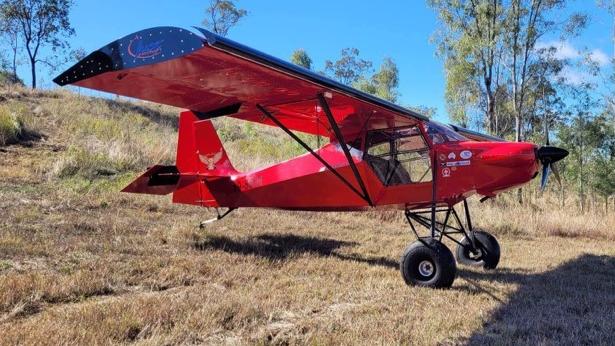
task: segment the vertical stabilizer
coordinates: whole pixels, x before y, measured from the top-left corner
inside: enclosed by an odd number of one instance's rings
[[[176,165],[181,173],[193,173],[205,176],[227,176],[238,173],[233,167],[213,125],[210,120],[200,120],[193,112],[187,111],[180,114],[179,134]]]
[[[213,125],[210,120],[201,120],[194,112],[187,111],[180,113],[176,165],[180,175],[178,186],[173,195],[173,202],[177,203],[192,204],[211,207],[217,207],[221,206],[211,192],[207,185],[207,181],[215,179],[226,179],[237,172],[233,167]]]

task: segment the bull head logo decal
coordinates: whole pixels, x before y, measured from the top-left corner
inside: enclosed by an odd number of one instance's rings
[[[202,163],[207,167],[207,170],[213,170],[216,168],[216,164],[222,159],[223,155],[223,150],[221,149],[217,152],[212,154],[206,155],[198,154],[199,158]]]

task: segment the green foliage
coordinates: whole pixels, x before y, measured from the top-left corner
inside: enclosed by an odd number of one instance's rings
[[[361,77],[351,85],[355,88],[369,94],[375,95],[379,92],[378,91],[376,84],[374,83],[372,79],[368,79],[364,77]]]
[[[568,12],[565,16],[558,12],[566,6],[565,0],[540,1],[529,0],[429,0],[429,5],[437,12],[441,25],[435,36],[439,55],[444,58],[446,71],[446,93],[447,109],[452,120],[465,126],[476,123],[490,133],[504,137],[514,133],[517,139],[522,139],[524,134],[542,130],[543,126],[535,115],[537,111],[545,113],[558,102],[556,81],[564,63],[554,57],[553,51],[539,47],[536,43],[547,34],[560,34],[562,39],[575,34],[585,26],[586,18],[583,14]],[[543,117],[548,123],[552,120],[547,117]]]
[[[439,54],[445,58],[445,65],[447,72],[446,97],[452,120],[467,126],[470,121],[470,112],[475,112],[475,116],[484,117],[483,122],[490,132],[497,134],[497,130],[492,126],[495,122],[495,103],[497,99],[495,93],[499,86],[499,81],[497,73],[502,62],[501,56],[503,35],[504,14],[501,0],[492,1],[488,0],[468,1],[446,0],[431,0],[428,4],[438,12],[442,27],[436,38],[439,49]]]
[[[371,71],[373,63],[370,61],[360,58],[360,51],[356,48],[345,48],[342,49],[340,58],[334,62],[330,60],[325,60],[325,73],[331,77],[347,85],[352,85],[359,82],[362,79],[367,79],[366,75]]]
[[[312,65],[312,60],[304,49],[299,49],[294,51],[291,57],[291,62],[299,66],[303,67],[307,69],[311,69]]]
[[[479,101],[481,91],[474,79],[476,75],[475,66],[471,63],[462,59],[458,62],[453,56],[445,62],[446,80],[446,87],[445,92],[446,104],[449,116],[452,121],[459,124],[464,127],[468,127],[470,120],[470,113],[475,108]]]
[[[615,125],[611,116],[606,113],[593,118],[588,112],[580,113],[569,123],[560,125],[557,134],[558,144],[570,150],[570,155],[564,162],[564,175],[567,181],[571,182],[574,189],[580,195],[582,206],[586,195],[594,193],[606,198],[615,194]]]
[[[203,25],[212,31],[220,35],[225,36],[227,35],[229,30],[238,23],[241,19],[247,15],[247,11],[239,8],[235,5],[234,1],[228,0],[211,0],[209,5],[206,10],[206,16],[203,22]]]
[[[592,172],[593,178],[591,182],[591,189],[604,198],[615,194],[615,158],[611,157],[609,158],[602,156],[598,156],[592,163]]]
[[[399,94],[397,90],[399,83],[399,73],[396,63],[390,58],[385,58],[379,69],[371,78],[376,90],[375,95],[381,98],[392,102],[396,102]]]
[[[361,76],[351,85],[355,88],[378,97],[392,102],[396,102],[399,94],[397,90],[399,82],[399,72],[397,66],[393,60],[389,58],[385,58],[378,71],[370,77]]]
[[[399,94],[397,89],[399,84],[399,72],[396,63],[390,58],[385,58],[377,71],[370,76],[373,63],[367,60],[361,59],[359,50],[355,48],[347,48],[342,50],[340,58],[335,62],[328,60],[325,63],[325,73],[344,84],[349,85],[357,89],[362,91],[392,102],[396,102],[398,98]]]

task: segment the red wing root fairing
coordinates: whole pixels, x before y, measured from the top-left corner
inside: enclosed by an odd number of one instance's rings
[[[160,27],[141,31],[113,42],[94,52],[53,80],[61,86],[70,84],[186,109],[179,117],[178,151],[175,166],[153,166],[122,191],[149,194],[173,194],[173,202],[216,208],[256,207],[322,211],[343,211],[362,210],[374,207],[402,209],[419,240],[402,256],[401,271],[406,283],[434,287],[449,287],[455,277],[455,263],[451,253],[440,241],[447,237],[458,244],[457,258],[460,262],[494,268],[499,260],[499,246],[492,235],[472,230],[466,199],[475,193],[490,199],[503,191],[525,184],[536,176],[542,164],[544,184],[553,164],[567,155],[565,150],[552,147],[539,147],[530,143],[515,143],[455,126],[438,124],[421,115],[202,29],[189,30],[171,27]],[[210,120],[224,116],[278,127],[304,148],[307,153],[281,163],[247,172],[239,172],[233,166]],[[329,143],[312,150],[295,132],[328,137]],[[459,218],[454,206],[461,202],[465,206],[465,223]],[[429,230],[427,236],[419,236],[415,224]],[[437,213],[444,213],[444,222],[438,221]]]

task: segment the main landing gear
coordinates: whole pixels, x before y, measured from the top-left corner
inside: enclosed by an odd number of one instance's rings
[[[432,208],[425,210],[406,210],[405,215],[412,230],[418,240],[407,247],[401,257],[400,264],[401,274],[406,284],[410,285],[437,288],[447,288],[451,286],[456,276],[456,262],[452,252],[441,242],[445,237],[457,244],[456,253],[457,262],[465,265],[476,266],[481,266],[485,269],[495,269],[500,259],[500,247],[495,237],[487,232],[473,229],[466,199],[463,202],[466,219],[466,226],[462,223],[454,207],[442,208]],[[430,230],[430,234],[426,236],[420,236],[415,226],[415,222],[419,225]],[[445,214],[443,222],[437,219],[437,214]],[[451,219],[454,219],[455,226],[450,224]],[[425,216],[431,214],[431,217]]]

